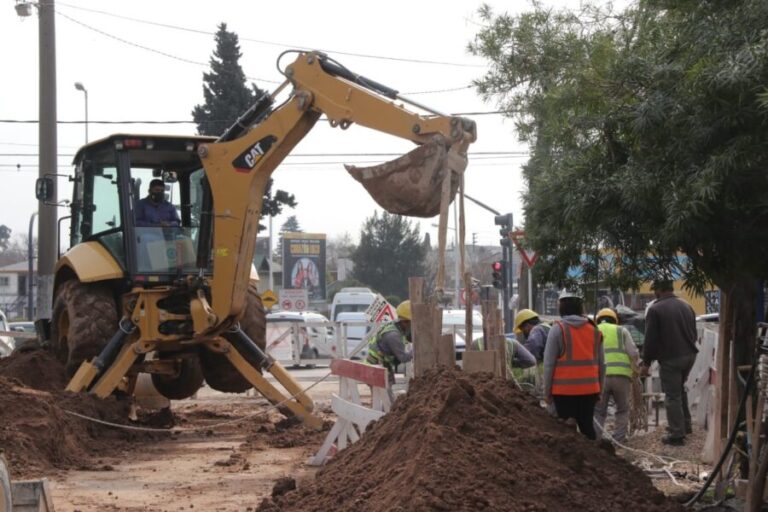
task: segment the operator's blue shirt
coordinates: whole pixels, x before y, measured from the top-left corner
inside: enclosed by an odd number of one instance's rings
[[[136,227],[160,227],[163,223],[167,223],[171,226],[180,227],[180,220],[176,208],[169,202],[165,200],[158,204],[154,203],[148,198],[142,198],[137,202],[135,214]]]

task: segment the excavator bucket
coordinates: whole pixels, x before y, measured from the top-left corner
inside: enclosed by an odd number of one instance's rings
[[[448,145],[444,139],[438,137],[394,160],[370,167],[360,167],[345,165],[346,170],[362,185],[379,205],[389,213],[426,218],[435,216],[440,212],[441,190],[444,179],[448,176],[451,181],[451,197],[454,197],[459,185],[459,177],[468,164],[466,154]]]

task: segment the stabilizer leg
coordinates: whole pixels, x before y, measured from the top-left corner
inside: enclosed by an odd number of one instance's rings
[[[66,388],[67,391],[78,392],[88,390],[94,379],[100,375],[105,369],[110,367],[117,357],[122,356],[121,348],[124,351],[123,343],[127,336],[131,334],[135,329],[126,316],[120,320],[118,329],[97,357],[90,361],[83,361],[77,371],[68,384]],[[105,396],[110,395],[111,390]],[[120,378],[124,375],[124,371]]]

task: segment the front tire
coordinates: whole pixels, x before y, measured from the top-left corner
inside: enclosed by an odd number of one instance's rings
[[[93,283],[82,283],[74,279],[65,282],[57,290],[53,305],[51,331],[52,349],[57,358],[64,364],[68,376],[72,377],[84,360],[89,360],[98,355],[118,329],[118,315],[115,300],[111,290],[103,284]]]
[[[178,366],[178,373],[174,376],[159,374],[152,374],[152,382],[159,393],[165,397],[172,400],[180,400],[190,397],[196,393],[202,385],[204,380],[202,367],[198,353],[194,352],[195,353],[159,355],[160,359],[170,359],[179,358],[176,362]]]
[[[201,355],[202,369],[205,380],[211,388],[222,392],[235,393],[245,392],[252,387],[251,383],[235,368],[223,354],[202,350]],[[250,282],[247,292],[245,313],[240,321],[240,327],[259,348],[265,351],[266,343],[266,312],[257,289],[256,282]],[[232,343],[231,335],[225,333],[223,337]],[[248,360],[247,354],[242,355]],[[260,367],[255,367],[260,371]]]

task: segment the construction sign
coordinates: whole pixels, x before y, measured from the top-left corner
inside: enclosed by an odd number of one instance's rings
[[[278,298],[272,290],[267,290],[261,294],[262,305],[263,304],[265,308],[270,309],[278,302]]]
[[[302,289],[307,291],[309,301],[323,301],[326,297],[326,235],[297,232],[284,232],[282,236],[283,270],[283,290],[298,290]]]
[[[390,304],[386,300],[382,295],[378,294],[376,298],[373,302],[367,309],[365,313],[372,323],[373,322],[378,323],[389,322],[397,319],[395,308]]]
[[[525,236],[525,231],[514,231],[510,232],[509,236],[523,259],[529,268],[533,267],[537,260],[538,256],[537,252],[524,247],[523,243]]]

